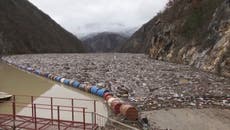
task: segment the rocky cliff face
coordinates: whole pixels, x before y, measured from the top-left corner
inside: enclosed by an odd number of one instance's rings
[[[89,36],[87,37],[82,40],[88,50],[88,52],[114,52],[118,51],[121,46],[125,43],[128,38],[117,33],[108,32],[104,32],[102,33],[95,34],[91,36]]]
[[[66,31],[48,16],[42,12],[28,1],[26,0],[0,0],[0,54],[9,54],[32,53],[40,53],[63,52],[83,52],[84,49],[81,43],[75,36],[70,33]]]
[[[225,76],[230,77],[230,0],[175,0],[170,2],[164,12],[160,13],[154,18],[134,34],[123,47],[122,50],[124,52],[144,52],[148,54],[151,58],[183,64],[188,64],[194,66],[203,70],[211,72]]]

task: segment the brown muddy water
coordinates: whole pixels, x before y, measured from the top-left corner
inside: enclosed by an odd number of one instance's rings
[[[97,100],[96,106],[97,113],[107,117],[108,113],[107,108],[103,101],[103,99],[98,97],[64,85],[58,83],[29,73],[17,69],[4,63],[0,63],[0,91],[8,93],[14,95],[26,95],[39,96],[33,100],[36,103],[49,103],[50,101],[49,99],[45,99],[40,96],[55,97],[71,98],[80,99],[85,99],[90,101],[86,101],[76,100],[74,101],[75,107],[87,107],[87,112],[93,112],[93,100]],[[17,107],[17,114],[24,115],[31,115],[31,109],[26,107],[30,105],[31,99],[28,97],[19,97],[15,96],[17,101],[26,103],[26,105]],[[12,106],[8,103],[0,103],[0,114],[8,114],[12,112]],[[54,105],[64,105],[68,106],[71,104],[71,100],[54,99]],[[44,110],[37,110],[38,116],[41,117],[50,117],[50,111]],[[61,112],[61,119],[71,119],[71,114],[66,112]],[[80,111],[79,113],[75,113],[75,117],[82,121],[82,114]],[[90,123],[92,114],[86,114],[86,121]],[[57,116],[54,110],[54,118]]]

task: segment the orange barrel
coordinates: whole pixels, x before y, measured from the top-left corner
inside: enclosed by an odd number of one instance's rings
[[[87,85],[86,85],[84,89],[86,92],[90,92],[90,89],[93,87],[89,84]]]
[[[133,106],[126,104],[122,104],[120,108],[120,110],[121,114],[125,116],[128,120],[132,120],[133,121],[138,119],[138,113],[137,109]]]
[[[116,102],[114,101],[119,102],[121,101],[119,100],[121,99],[112,97],[108,99],[108,104],[111,108],[112,102]]]
[[[103,97],[106,101],[106,97],[111,96],[112,98],[113,95],[109,92],[105,92],[107,93],[104,93]]]
[[[111,107],[113,111],[115,114],[119,114],[120,112],[120,108],[123,103],[120,101],[115,100],[111,103]]]

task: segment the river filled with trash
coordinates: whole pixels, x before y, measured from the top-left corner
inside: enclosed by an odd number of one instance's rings
[[[19,55],[4,57],[2,59],[15,65],[19,65],[30,67],[62,76],[67,78],[74,79],[82,83],[87,83],[105,88],[113,92],[118,97],[122,98],[126,101],[136,104],[139,109],[144,110],[155,110],[169,108],[196,108],[219,107],[230,108],[230,79],[228,78],[222,77],[196,69],[192,67],[185,65],[176,64],[153,60],[142,54],[133,54],[111,53],[106,54],[52,54],[30,55]]]
[[[153,127],[160,126],[160,128],[171,128],[180,129],[177,119],[181,119],[181,128],[203,130],[207,128],[218,128],[215,126],[224,126],[220,128],[224,130],[229,127],[229,126],[225,119],[230,120],[230,79],[206,72],[200,70],[187,65],[183,65],[177,64],[154,60],[143,54],[103,53],[99,54],[43,54],[21,55],[6,56],[2,57],[2,60],[16,66],[32,67],[32,68],[58,75],[65,78],[77,80],[81,83],[95,85],[109,90],[116,96],[120,98],[124,101],[136,106],[140,113],[139,117],[148,117],[150,125]],[[204,114],[202,121],[198,120],[203,112]],[[196,124],[200,121],[200,125],[191,125]],[[211,123],[204,121],[209,119]],[[226,115],[220,113],[224,111]],[[214,116],[211,119],[210,116]]]

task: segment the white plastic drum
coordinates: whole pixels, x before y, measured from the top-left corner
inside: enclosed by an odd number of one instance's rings
[[[69,85],[73,85],[73,82],[76,80],[70,80]]]
[[[63,78],[59,81],[62,83],[64,83],[65,78]]]

